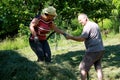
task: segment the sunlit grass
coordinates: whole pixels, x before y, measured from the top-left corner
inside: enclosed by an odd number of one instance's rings
[[[23,38],[25,37],[16,37],[18,38],[10,39],[8,38],[0,43],[0,50],[15,50],[23,48],[27,46],[28,46],[28,41]]]
[[[31,49],[28,43],[26,45],[26,43],[23,39],[19,38],[18,38],[13,41],[10,40],[4,41],[0,44],[1,45],[6,47],[2,48],[1,47],[0,45],[0,76],[2,79],[3,80],[10,80],[8,79],[15,80],[56,80],[79,80],[80,78],[79,70],[78,67],[84,53],[85,47],[83,42],[78,42],[70,40],[67,40],[64,38],[54,43],[50,43],[51,50],[52,54],[52,63],[50,64],[48,64],[36,62],[37,58],[35,54]],[[118,35],[108,35],[108,37],[104,38],[103,41],[106,51],[105,52],[105,56],[103,57],[103,61],[102,63],[104,75],[105,80],[119,80],[120,78],[120,57],[119,59],[120,53],[120,34],[116,34]],[[90,80],[97,80],[97,76],[93,66],[92,67],[89,73],[90,75]],[[7,43],[9,47],[7,49]],[[17,44],[19,43],[20,45]],[[9,48],[10,47],[12,48]]]

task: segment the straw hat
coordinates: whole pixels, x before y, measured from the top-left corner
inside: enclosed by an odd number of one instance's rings
[[[45,13],[50,15],[57,16],[56,10],[53,6],[49,6],[49,7],[43,9],[42,12],[44,15]]]

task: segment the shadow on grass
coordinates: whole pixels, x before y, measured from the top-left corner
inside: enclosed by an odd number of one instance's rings
[[[103,58],[103,62],[106,62],[106,65],[103,67],[112,66],[120,67],[120,63],[119,65],[120,61],[120,45],[114,45],[112,46],[106,46],[105,49],[105,53]],[[78,66],[81,60],[83,55],[84,55],[85,51],[80,51],[82,50],[78,51],[75,51],[71,52],[73,51],[63,54],[57,55],[52,58],[56,59],[54,61],[57,63],[61,63],[62,65],[63,62],[67,62],[71,64],[71,66],[76,67],[74,66]]]
[[[120,67],[120,63],[119,65],[120,61],[120,45],[114,45],[110,46],[106,46],[105,49],[105,53],[103,58],[103,62],[104,62],[108,63],[103,67],[112,66]]]
[[[35,76],[36,77],[37,75],[36,73],[37,71],[37,65],[32,62],[30,62],[27,58],[23,57],[18,53],[16,51],[8,50],[3,50],[5,51],[0,51],[0,76],[1,80],[24,80],[22,79],[26,80],[30,79],[33,80]],[[36,68],[34,68],[34,71],[32,67],[35,67],[36,67]],[[28,76],[30,77],[27,77]]]
[[[77,68],[79,64],[82,59],[83,54],[84,56],[84,51],[72,51],[64,54],[58,55],[53,56],[53,63],[51,64],[47,64],[35,62],[33,62],[24,57],[20,55],[21,53],[16,52],[18,51],[8,50],[3,50],[5,51],[0,51],[0,80],[77,80],[77,78],[75,77],[79,76],[79,72],[76,68],[77,65]],[[112,46],[106,46],[105,49],[105,54],[103,58],[103,62],[107,62],[106,63],[103,67],[111,66],[120,67],[120,49],[120,45],[114,45]]]
[[[82,51],[80,50],[78,51],[69,52],[64,54],[54,56],[54,60],[55,58],[54,62],[55,60],[57,64],[58,63],[62,65],[63,65],[64,61],[65,62],[69,63],[70,67],[71,65],[74,70],[75,75],[78,76],[80,75],[79,72],[78,68],[79,64],[82,59],[83,55],[84,55],[85,51]],[[113,66],[117,68],[115,70],[120,67],[120,45],[113,45],[111,46],[105,46],[105,53],[103,57],[102,64],[103,64],[103,68],[109,68]],[[115,73],[112,73],[112,76],[109,72],[109,75],[107,72],[106,76],[107,76],[105,80],[115,80],[120,79],[119,73],[118,72],[120,71],[120,70],[116,70],[119,71]],[[95,75],[91,77],[92,78],[94,78]],[[77,69],[76,67],[77,65]]]
[[[81,60],[83,55],[84,55],[84,51],[70,51],[70,52],[63,54],[53,56],[53,58],[56,64],[57,63],[62,64],[63,62],[67,62],[68,63],[73,67],[74,67],[78,66]]]
[[[64,80],[64,79],[68,80],[72,79],[73,80],[77,80],[75,75],[72,73],[70,69],[60,66],[62,65],[48,64],[36,62],[33,62],[22,56],[17,51],[9,50],[2,50],[4,51],[0,51],[0,80]]]

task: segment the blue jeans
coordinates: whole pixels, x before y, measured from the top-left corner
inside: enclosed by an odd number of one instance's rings
[[[41,40],[37,42],[36,42],[33,40],[29,38],[29,43],[31,48],[35,53],[37,55],[38,59],[37,61],[40,61],[51,62],[51,52],[50,47],[47,41],[48,40]]]

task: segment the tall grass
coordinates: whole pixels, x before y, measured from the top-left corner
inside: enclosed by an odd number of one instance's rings
[[[15,50],[23,48],[27,46],[28,46],[28,41],[25,36],[21,36],[23,37],[17,37],[13,39],[6,38],[5,40],[0,43],[0,50]]]

